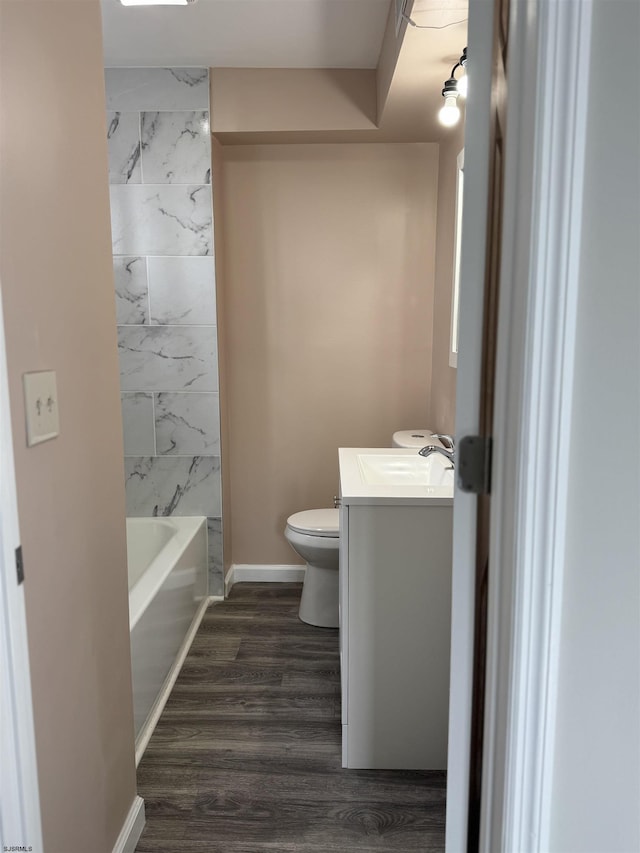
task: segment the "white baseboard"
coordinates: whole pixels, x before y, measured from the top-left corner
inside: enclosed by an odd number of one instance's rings
[[[241,564],[232,564],[225,580],[225,597],[233,585],[240,582],[257,582],[280,583],[303,582],[305,574],[305,565]]]
[[[142,729],[136,741],[135,756],[136,767],[138,766],[169,697],[205,612],[212,601],[222,600],[222,597],[212,596],[203,599],[193,619],[190,627],[179,650],[173,665]]]
[[[113,853],[134,853],[136,847],[145,825],[145,812],[144,801],[140,796],[136,796],[132,804],[113,849]]]
[[[235,565],[232,564],[229,569],[224,579],[224,594],[225,598],[228,597],[229,592],[235,581]]]

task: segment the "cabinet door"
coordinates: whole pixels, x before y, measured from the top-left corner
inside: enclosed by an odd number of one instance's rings
[[[349,517],[348,596],[348,737],[345,766],[355,768],[438,770],[446,769],[449,680],[451,584],[452,506],[435,504],[415,505],[352,505]]]
[[[341,687],[341,704],[342,724],[346,726],[348,719],[348,574],[349,509],[348,505],[342,505],[340,509],[340,540],[339,563],[339,631],[340,653]]]

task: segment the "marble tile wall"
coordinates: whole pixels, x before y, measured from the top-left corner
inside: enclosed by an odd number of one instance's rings
[[[105,70],[114,274],[120,360],[127,510],[129,516],[203,515],[208,517],[210,595],[223,593],[222,524],[215,276],[214,272],[208,69],[119,68]]]

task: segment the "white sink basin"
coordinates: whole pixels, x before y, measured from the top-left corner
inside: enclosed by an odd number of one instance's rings
[[[453,486],[453,472],[450,468],[450,461],[438,453],[426,458],[419,456],[416,451],[416,455],[398,454],[357,454],[358,469],[363,482],[369,485],[386,486],[416,485],[433,486]]]

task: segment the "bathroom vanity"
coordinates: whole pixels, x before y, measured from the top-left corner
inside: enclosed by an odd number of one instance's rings
[[[340,518],[340,643],[342,694],[342,765],[349,768],[446,769],[449,683],[452,542],[453,474],[446,459],[438,454],[423,460],[414,450],[351,448],[339,450],[341,499]]]

